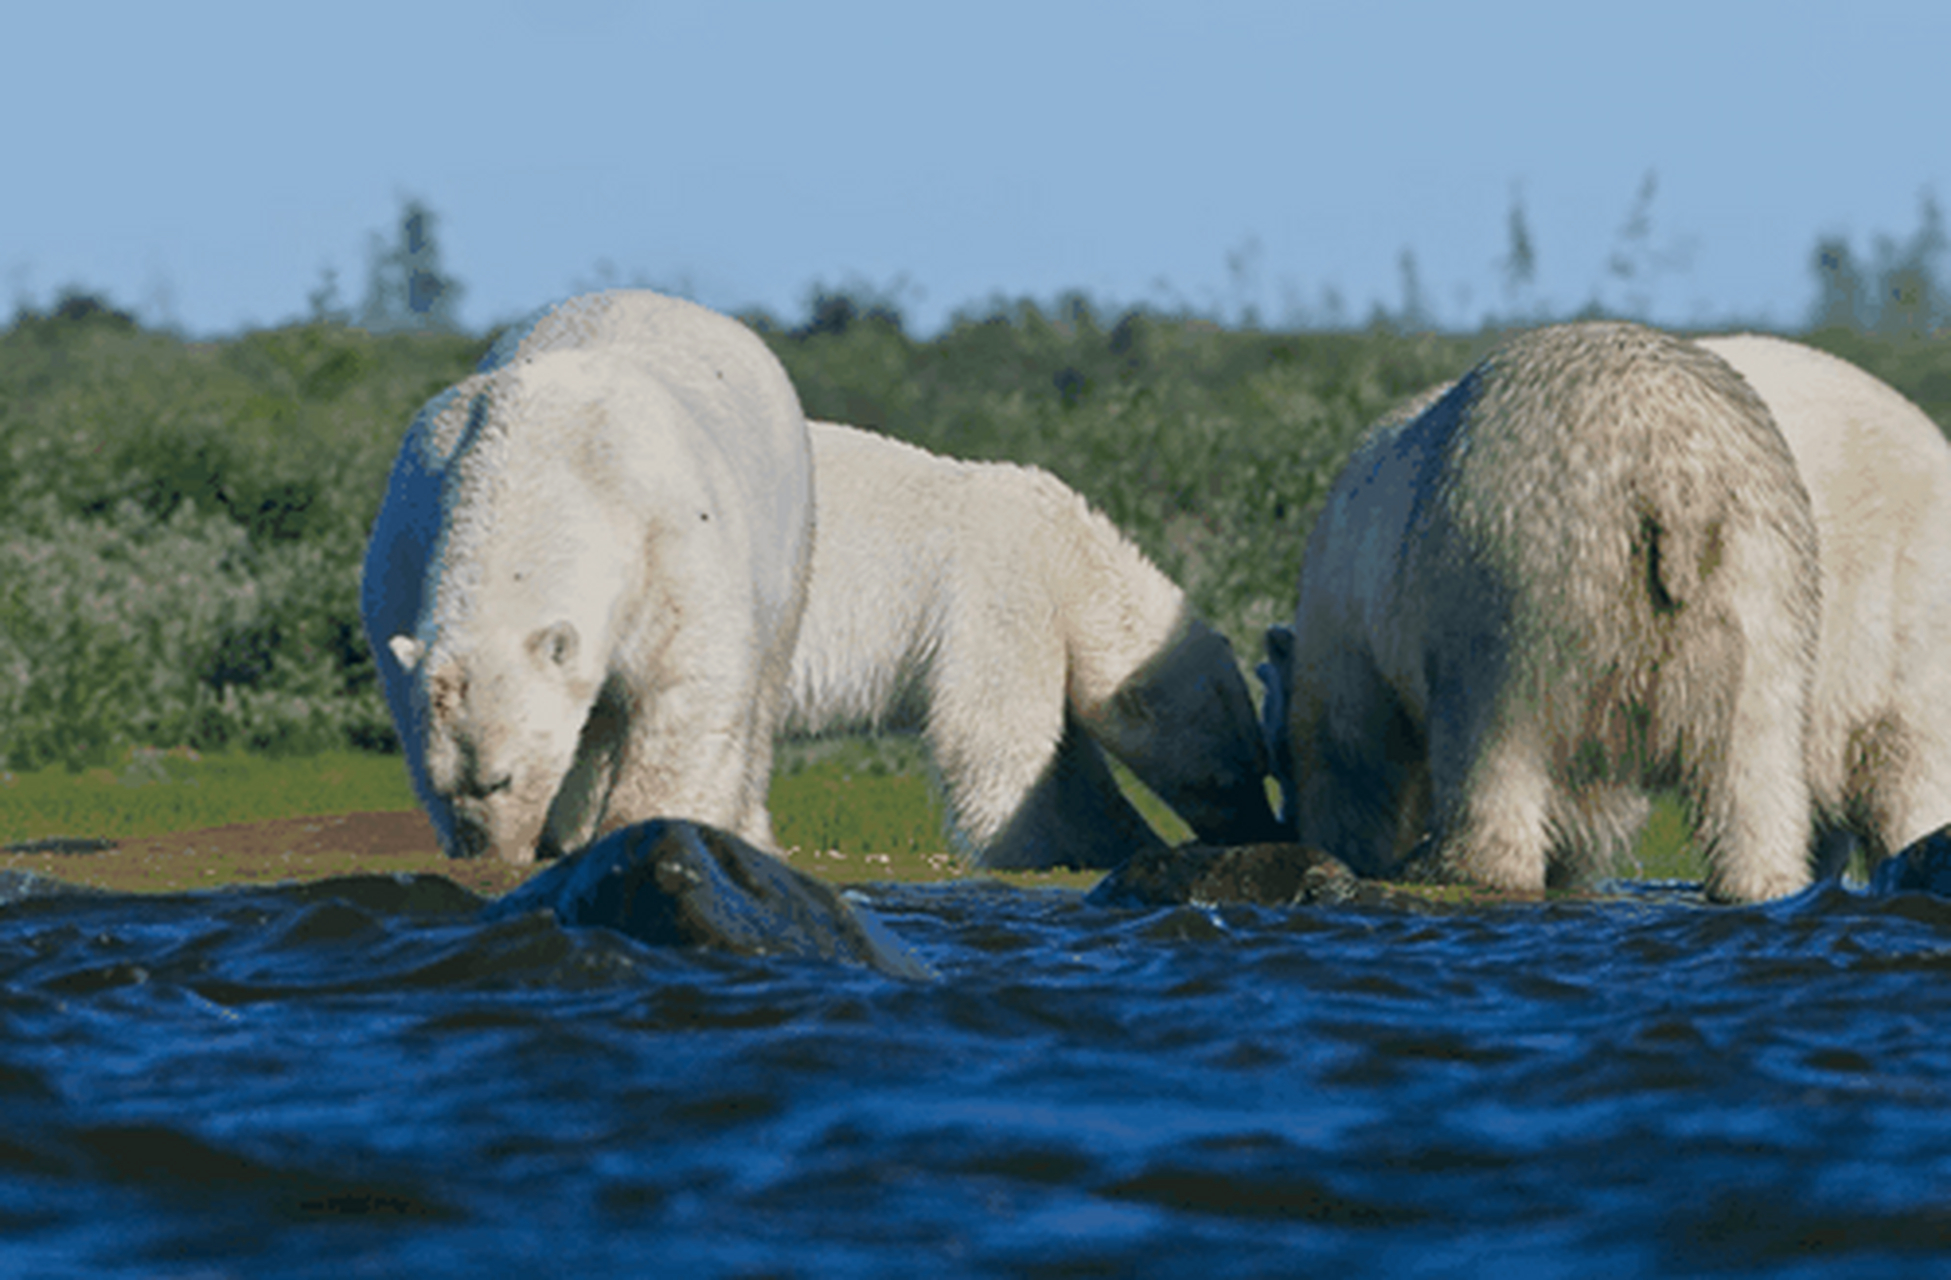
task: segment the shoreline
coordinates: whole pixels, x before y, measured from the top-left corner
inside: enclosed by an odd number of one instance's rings
[[[0,871],[28,872],[67,883],[120,892],[167,894],[243,885],[306,882],[351,875],[426,874],[440,876],[487,899],[509,891],[549,864],[518,867],[487,859],[449,859],[440,852],[431,824],[420,810],[356,812],[263,820],[102,842],[73,835],[71,845],[109,844],[93,849],[0,852]],[[835,885],[881,882],[932,883],[991,877],[1022,887],[1090,888],[1104,873],[1059,871],[998,873],[969,869],[946,850],[911,854],[792,850],[781,855],[787,865]]]

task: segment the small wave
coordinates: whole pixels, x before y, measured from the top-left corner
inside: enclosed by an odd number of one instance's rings
[[[1105,909],[1069,891],[1022,891],[986,884],[856,889],[858,899],[939,975],[919,985],[822,961],[652,948],[603,929],[564,929],[540,912],[483,922],[481,899],[437,877],[359,877],[304,885],[141,898],[16,885],[0,912],[0,1256],[17,1270],[108,1274],[541,1269],[617,1273],[650,1256],[699,1271],[903,1271],[921,1254],[948,1275],[1063,1269],[1258,1275],[1307,1259],[1346,1270],[1637,1274],[1912,1264],[1945,1246],[1951,1059],[1940,1032],[1951,1012],[1951,908],[1918,894],[1875,899],[1828,886],[1768,907],[1709,909],[1683,889],[1623,890],[1603,899],[1413,914],[1374,906]]]

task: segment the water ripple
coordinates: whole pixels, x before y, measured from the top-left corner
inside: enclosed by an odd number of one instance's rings
[[[565,931],[542,915],[478,924],[478,898],[425,876],[158,898],[30,896],[0,909],[0,1263],[25,1274],[391,1273],[409,1270],[638,1274],[646,1256],[685,1271],[906,1274],[921,1256],[943,1274],[1262,1274],[1314,1270],[1563,1275],[1916,1270],[1951,1247],[1951,904],[1913,894],[1872,900],[1829,887],[1762,908],[1712,909],[1670,885],[1607,900],[1410,913],[1368,907],[1100,909],[1073,893],[985,885],[862,889],[860,897],[941,976],[919,985],[830,964],[651,949],[603,930]]]

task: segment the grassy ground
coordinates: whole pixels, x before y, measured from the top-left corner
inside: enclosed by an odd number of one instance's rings
[[[165,752],[140,748],[125,752],[115,766],[73,771],[57,766],[25,773],[0,773],[0,844],[63,835],[121,840],[210,827],[303,816],[412,809],[416,805],[399,758],[343,751],[299,758],[268,758],[239,755],[206,756],[181,748]]]
[[[520,880],[519,870],[445,862],[426,828],[388,824],[384,840],[416,847],[378,860],[359,844],[382,838],[372,824],[284,821],[355,814],[410,814],[416,806],[399,757],[345,752],[287,759],[136,749],[111,767],[72,772],[58,767],[27,773],[0,773],[0,845],[44,844],[0,856],[0,871],[11,867],[120,888],[171,890],[233,882],[398,870],[445,873],[483,892],[497,892]],[[782,751],[770,798],[778,840],[790,864],[832,883],[931,882],[994,874],[972,870],[950,851],[920,747],[906,738],[849,739],[789,745]],[[1670,802],[1659,807],[1626,874],[1657,879],[1699,877],[1681,810]],[[1169,842],[1190,837],[1180,820],[1127,775],[1120,776],[1135,803]],[[1025,886],[1088,887],[1098,872],[1005,873],[1001,878]],[[114,841],[141,859],[138,867],[120,865],[116,852],[89,853],[87,841]],[[169,841],[165,837],[223,827],[239,828],[221,840]],[[172,856],[192,847],[203,850],[200,860]]]
[[[0,870],[21,869],[118,889],[169,891],[228,883],[390,871],[423,871],[445,874],[482,892],[499,892],[523,878],[519,870],[443,860],[428,829],[286,821],[354,814],[410,814],[417,808],[399,757],[348,752],[285,759],[135,749],[109,767],[0,773],[0,846]],[[830,882],[930,882],[993,874],[971,870],[948,849],[939,801],[932,790],[919,747],[903,739],[850,739],[793,746],[784,751],[771,794],[776,836],[788,863]],[[1096,881],[1097,873],[1025,872],[1001,877],[1023,885],[1085,887]],[[1185,834],[1177,819],[1133,783],[1137,801],[1172,839]],[[424,845],[423,856],[401,856],[401,841]],[[191,832],[213,833],[193,842],[170,838]],[[373,842],[389,846],[384,857],[374,855]]]
[[[0,335],[0,546],[0,772],[0,843],[55,835],[133,841],[219,826],[414,808],[397,757],[377,755],[397,744],[358,617],[358,566],[403,430],[425,399],[468,373],[489,335],[373,334],[335,324],[300,324],[204,343],[146,330],[108,308],[78,305],[18,314]],[[872,305],[824,297],[800,327],[751,318],[791,374],[809,416],[852,422],[955,456],[1037,463],[1069,482],[1133,537],[1252,666],[1266,625],[1290,617],[1302,548],[1327,489],[1363,428],[1402,397],[1459,374],[1501,335],[1393,332],[1285,333],[1226,329],[1194,314],[1100,313],[1085,299],[1001,302],[920,340]],[[935,879],[958,875],[914,744],[841,742],[792,749],[778,772],[772,803],[778,837],[796,863],[830,880]],[[1897,340],[1834,332],[1809,336],[1885,378],[1944,423],[1951,422],[1951,334]],[[1666,807],[1640,847],[1637,872],[1659,878],[1697,875],[1677,808]],[[240,858],[226,873],[207,859],[196,874],[271,874],[284,865]],[[1185,835],[1153,802],[1139,802],[1169,841]],[[156,742],[191,744],[204,756],[131,747]]]

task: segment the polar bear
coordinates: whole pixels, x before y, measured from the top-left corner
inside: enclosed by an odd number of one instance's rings
[[[1781,339],[1750,334],[1696,340],[1730,365],[1760,394],[1789,445],[1811,499],[1820,544],[1822,608],[1819,654],[1811,699],[1807,755],[1817,831],[1816,874],[1825,878],[1841,873],[1855,843],[1860,843],[1868,868],[1951,820],[1951,444],[1932,420],[1893,389],[1842,359]]]
[[[1644,822],[1649,788],[1675,784],[1687,793],[1708,864],[1707,893],[1723,902],[1771,899],[1807,885],[1809,793],[1802,757],[1820,614],[1815,521],[1792,455],[1758,396],[1723,361],[1692,344],[1633,324],[1599,323],[1550,327],[1515,337],[1417,411],[1387,418],[1362,441],[1333,486],[1306,548],[1291,642],[1286,698],[1291,821],[1297,837],[1374,876],[1398,870],[1522,892],[1582,881],[1606,870]]]
[[[1263,636],[1264,657],[1254,670],[1264,689],[1261,707],[1262,734],[1269,761],[1270,775],[1282,800],[1276,818],[1283,831],[1292,831],[1296,822],[1298,797],[1293,772],[1293,757],[1289,719],[1291,698],[1294,633],[1291,626],[1278,624],[1267,628]],[[1394,405],[1386,414],[1369,428],[1369,436],[1401,429],[1449,391],[1454,383],[1441,383]]]
[[[783,729],[798,734],[885,727],[920,727],[943,788],[956,841],[973,861],[992,868],[1111,865],[1161,841],[1118,789],[1099,747],[1120,758],[1207,841],[1239,843],[1277,836],[1264,785],[1266,763],[1250,696],[1226,639],[1191,615],[1184,594],[1081,497],[1039,468],[951,460],[868,431],[816,421],[810,425],[816,480],[817,529],[808,599],[788,686]]]
[[[430,401],[412,423],[392,471],[363,565],[362,615],[415,785],[449,855],[492,854],[517,864],[575,849],[609,830],[658,816],[702,821],[771,847],[765,802],[776,721],[803,606],[811,551],[811,465],[803,415],[786,374],[760,340],[739,324],[695,305],[644,291],[616,291],[571,298],[501,340],[474,375]]]

